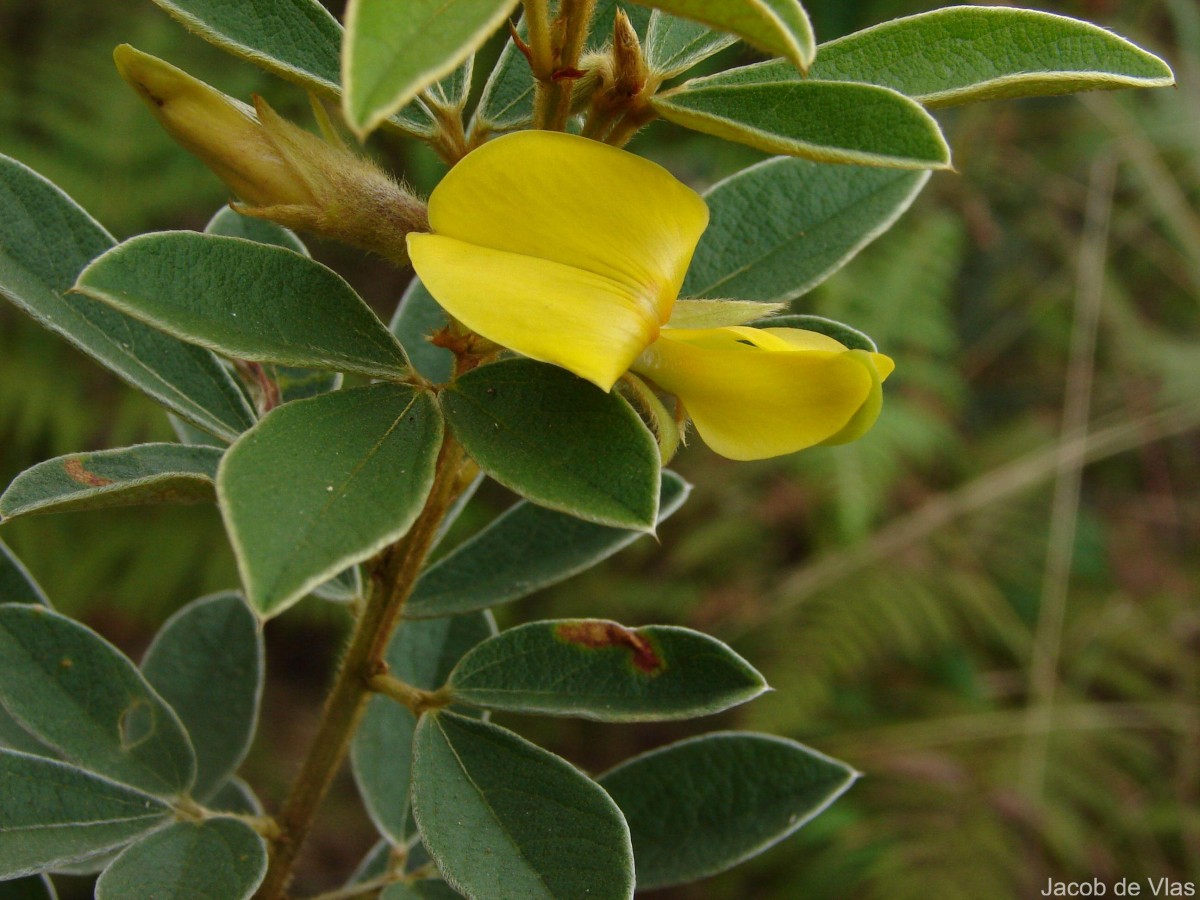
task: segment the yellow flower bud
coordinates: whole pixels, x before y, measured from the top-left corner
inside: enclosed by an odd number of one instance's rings
[[[407,263],[406,234],[429,227],[424,204],[393,180],[374,163],[301,128],[277,115],[261,97],[254,97],[254,108],[227,96],[170,64],[123,44],[113,52],[119,73],[143,98],[160,124],[178,143],[205,163],[239,197],[238,211],[367,249],[400,263]]]

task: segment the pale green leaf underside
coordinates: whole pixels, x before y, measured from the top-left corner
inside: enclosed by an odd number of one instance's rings
[[[426,569],[403,610],[406,618],[419,619],[458,614],[515,600],[582,572],[612,555],[642,536],[643,532],[599,525],[521,500],[485,528]],[[682,505],[691,487],[674,472],[663,471],[658,522],[664,521]]]
[[[196,503],[215,499],[214,480],[223,451],[213,447],[163,443],[68,455],[41,462],[18,475],[0,497],[0,519],[7,520],[22,515],[156,503]]]
[[[474,68],[474,54],[470,54],[463,63],[423,91],[415,100],[388,121],[414,135],[423,137],[431,135],[435,129],[435,119],[430,107],[439,106],[444,109],[461,111],[471,87]]]
[[[1086,22],[1042,12],[998,7],[952,7],[890,21],[822,45],[809,77],[820,80],[865,82],[892,88],[930,107],[942,107],[975,101],[1135,87],[1167,86],[1175,82],[1171,70],[1161,59],[1113,33]],[[786,60],[777,60],[733,70],[729,76],[757,80],[795,79],[797,75]]]
[[[949,168],[950,150],[935,120],[916,102],[893,90],[860,83],[805,80],[750,81],[718,75],[693,80],[651,100],[651,105],[663,118],[688,128],[749,145],[768,152],[797,156],[820,162],[914,169]]]
[[[710,223],[698,245],[680,295],[687,297],[731,298],[783,303],[803,294],[838,270],[865,246],[889,228],[908,207],[929,178],[929,172],[850,166],[830,166],[793,158],[777,158],[754,165],[713,186],[704,196],[710,210]]]
[[[433,383],[446,383],[452,378],[454,369],[454,356],[452,352],[429,342],[428,337],[448,324],[448,319],[444,311],[424,286],[418,277],[414,276],[403,294],[389,327],[403,346],[414,369]]]
[[[242,214],[227,205],[216,212],[205,226],[204,233],[221,236],[241,238],[259,243],[281,247],[307,256],[311,255],[299,237],[289,229],[268,220]]]
[[[264,675],[264,649],[259,625],[238,593],[223,593],[195,600],[176,612],[161,628],[145,655],[141,666],[142,674],[179,716],[191,739],[197,758],[197,774],[192,794],[204,802],[228,781],[243,760],[254,735]]]
[[[177,796],[191,787],[195,777],[195,755],[180,720],[126,657],[99,635],[77,622],[43,608],[13,604],[0,607],[0,701],[27,731],[81,767],[158,796]]]
[[[122,844],[154,828],[169,817],[171,808],[153,796],[57,761],[0,749],[0,858],[0,878],[16,877],[91,856]]]
[[[700,23],[670,15],[656,9],[650,18],[644,50],[647,63],[652,70],[667,79],[681,74],[705,59],[736,43],[738,39],[736,35],[715,31]]]
[[[639,888],[650,889],[694,881],[721,872],[765,850],[811,820],[851,786],[858,775],[849,767],[796,742],[768,735],[744,733],[716,733],[685,740],[633,758],[598,778],[600,783],[619,805],[629,824],[633,840]]]
[[[218,473],[219,500],[251,607],[263,618],[278,614],[314,587],[402,536],[419,513],[432,482],[434,465],[441,443],[442,419],[432,396],[401,385],[378,384],[335,392],[278,407],[228,451]]]
[[[415,737],[412,803],[423,841],[448,883],[472,900],[563,900],[567,897],[594,900],[628,900],[633,894],[633,863],[626,826],[616,806],[596,784],[564,760],[495,725],[443,712],[422,716]]]
[[[402,348],[378,318],[345,281],[332,270],[298,253],[248,240],[183,231],[146,234],[124,242],[91,263],[80,275],[75,289],[180,338],[235,358],[358,373],[379,377],[403,377],[409,372]]]
[[[194,900],[199,896],[218,898],[222,900],[249,900],[265,874],[267,862],[266,848],[262,838],[248,825],[235,819],[219,817],[197,822],[177,822],[130,846],[100,875],[95,891],[96,900]]]
[[[92,300],[66,293],[86,264],[113,246],[114,241],[100,225],[53,184],[16,161],[0,155],[0,269],[0,291],[40,323],[59,334],[131,385],[205,431],[230,440],[253,423],[254,416],[241,391],[211,352],[181,342]]]
[[[810,22],[802,6],[795,0],[646,0],[645,5],[737,35],[759,49],[785,58],[800,71],[806,70],[812,62],[815,51],[815,41]]]
[[[363,596],[363,581],[359,566],[355,565],[346,568],[328,580],[312,589],[313,595],[325,600],[342,603],[353,601]]]
[[[390,0],[351,0],[347,8],[343,50],[343,109],[350,125],[361,137],[410,102],[423,90],[451,71],[496,30],[516,5],[518,0],[408,0],[404,4]]]
[[[768,688],[762,676],[725,644],[699,632],[672,626],[647,626],[633,630],[610,621],[590,619],[534,622],[505,631],[470,650],[452,671],[448,683],[457,701],[494,710],[622,722],[683,719],[712,714],[754,698]]]

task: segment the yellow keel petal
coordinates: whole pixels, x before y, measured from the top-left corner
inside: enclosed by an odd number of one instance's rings
[[[655,343],[632,366],[683,401],[701,437],[717,453],[736,460],[761,459],[790,453],[868,428],[878,410],[865,409],[878,394],[880,378],[871,353],[849,351],[825,336],[793,329],[758,329],[734,327],[704,330],[664,329]]]

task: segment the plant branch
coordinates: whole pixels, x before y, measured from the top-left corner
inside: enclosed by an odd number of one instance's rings
[[[409,709],[416,717],[431,709],[436,709],[448,705],[451,701],[449,689],[441,689],[433,691],[421,689],[407,683],[386,672],[371,677],[368,683],[372,691],[390,697]]]
[[[407,534],[376,557],[372,567],[372,586],[365,608],[356,623],[348,647],[326,702],[319,726],[306,757],[277,818],[280,832],[271,845],[271,859],[263,882],[255,896],[259,900],[278,900],[284,896],[298,852],[311,828],[320,805],[347,752],[351,740],[372,693],[370,679],[386,670],[384,653],[403,608],[457,490],[463,453],[456,441],[447,434],[440,451],[433,484],[424,508]]]

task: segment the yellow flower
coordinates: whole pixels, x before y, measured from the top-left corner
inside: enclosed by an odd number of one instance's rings
[[[656,164],[611,146],[566,134],[530,130],[499,138],[468,154],[440,183],[428,201],[431,233],[408,235],[411,262],[433,298],[468,328],[522,355],[563,367],[607,391],[630,369],[679,398],[706,444],[732,459],[758,459],[790,453],[817,444],[850,441],[867,431],[879,413],[882,381],[894,367],[888,356],[848,348],[823,334],[791,328],[752,328],[741,325],[778,307],[714,300],[677,302],[677,296],[696,245],[709,219],[704,200]]]

